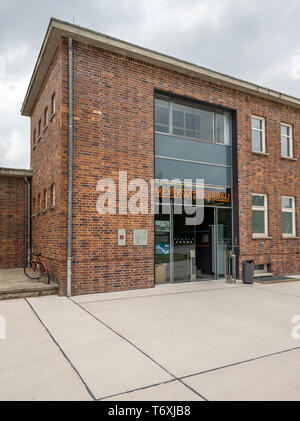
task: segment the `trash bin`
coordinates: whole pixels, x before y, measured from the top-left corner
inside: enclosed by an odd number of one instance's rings
[[[248,260],[243,262],[242,273],[243,279],[243,283],[246,284],[253,284],[254,278],[254,261],[252,260]]]

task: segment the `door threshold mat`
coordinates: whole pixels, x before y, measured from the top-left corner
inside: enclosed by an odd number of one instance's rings
[[[255,284],[256,283],[267,284],[275,283],[292,282],[300,281],[300,279],[295,278],[291,277],[278,276],[276,277],[257,278],[254,279]]]

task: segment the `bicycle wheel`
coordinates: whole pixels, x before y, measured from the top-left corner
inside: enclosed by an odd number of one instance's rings
[[[41,265],[41,273],[42,271],[41,277],[42,277],[46,280],[49,285],[50,283],[50,276],[48,271],[43,263]]]
[[[39,264],[38,264],[34,261],[30,261],[30,263],[29,265],[25,265],[24,270],[25,275],[29,278],[32,279],[40,279],[42,275],[39,268]]]

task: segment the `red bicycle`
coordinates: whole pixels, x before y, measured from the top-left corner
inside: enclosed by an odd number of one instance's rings
[[[50,278],[49,271],[46,264],[40,257],[41,257],[41,253],[32,253],[31,255],[30,263],[25,265],[24,270],[25,275],[29,278],[32,279],[39,279],[43,277],[46,279],[48,284],[50,283]]]

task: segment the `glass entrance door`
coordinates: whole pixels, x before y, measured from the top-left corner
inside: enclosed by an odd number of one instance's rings
[[[224,258],[224,251],[232,248],[232,213],[231,209],[223,208],[217,208],[216,211],[217,242],[217,277],[225,277]]]
[[[186,218],[190,217],[183,209],[181,214],[174,212],[174,207],[171,205],[169,214],[161,215],[156,215],[155,222],[155,271],[156,283],[181,282],[187,282],[223,278],[224,276],[224,252],[227,248],[231,248],[232,229],[231,216],[231,209],[208,207],[204,207],[204,215],[202,223],[198,225],[186,225]]]

